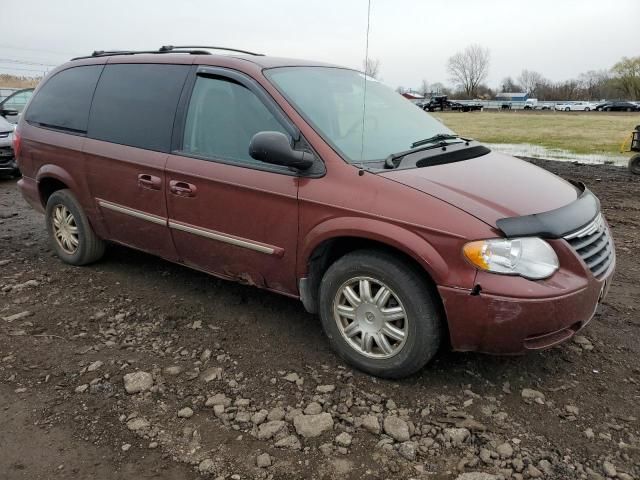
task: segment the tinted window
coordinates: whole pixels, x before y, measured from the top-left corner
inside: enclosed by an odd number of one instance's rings
[[[170,148],[172,130],[176,108],[189,68],[185,65],[141,64],[117,64],[106,66],[102,75],[95,94],[89,123],[88,136],[95,139],[157,151],[168,152]]]
[[[99,77],[103,67],[102,65],[91,65],[71,68],[60,72],[48,79],[30,104],[25,117],[28,122],[82,133],[86,132],[91,100]]]
[[[245,87],[235,82],[220,78],[198,77],[191,98],[186,120],[183,144],[183,151],[201,156],[230,159],[250,163],[262,163],[251,158],[248,152],[249,143],[254,134],[263,131],[277,131],[289,135],[280,123],[255,94]]]

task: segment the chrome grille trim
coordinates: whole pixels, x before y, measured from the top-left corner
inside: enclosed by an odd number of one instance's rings
[[[565,236],[564,238],[573,248],[596,278],[607,271],[613,260],[614,256],[614,244],[602,214],[599,214],[593,221],[580,229]]]
[[[591,223],[580,229],[563,237],[567,240],[570,240],[574,238],[579,238],[587,236],[592,234],[599,230],[601,230],[603,226],[603,219],[602,214],[599,214]]]

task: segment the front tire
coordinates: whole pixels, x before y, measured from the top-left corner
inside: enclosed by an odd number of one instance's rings
[[[324,330],[333,348],[346,362],[367,373],[384,378],[400,378],[413,374],[422,368],[437,352],[442,338],[442,322],[438,300],[426,280],[424,272],[420,272],[411,264],[385,252],[370,250],[362,250],[347,254],[330,266],[322,280],[319,293],[320,315]]]
[[[96,235],[78,201],[71,191],[67,189],[55,191],[48,199],[45,214],[45,218],[51,244],[58,257],[67,264],[79,266],[95,262],[103,256],[105,249],[105,242]]]
[[[636,154],[629,160],[628,167],[632,174],[640,175],[640,154]]]

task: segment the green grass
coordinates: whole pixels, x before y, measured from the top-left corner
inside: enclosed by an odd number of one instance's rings
[[[581,154],[619,154],[621,144],[625,139],[640,122],[640,114],[610,114],[597,112],[589,113],[541,112],[530,113],[519,111],[509,112],[438,112],[432,113],[446,125],[457,133],[487,143],[504,143],[519,144],[524,143],[562,149]]]

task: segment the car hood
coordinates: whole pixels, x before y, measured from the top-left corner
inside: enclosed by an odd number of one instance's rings
[[[568,182],[545,170],[520,159],[494,152],[479,157],[459,162],[427,167],[395,170],[382,173],[382,176],[435,197],[467,212],[493,227],[498,219],[539,213],[562,207],[576,200],[579,194],[578,189]]]

